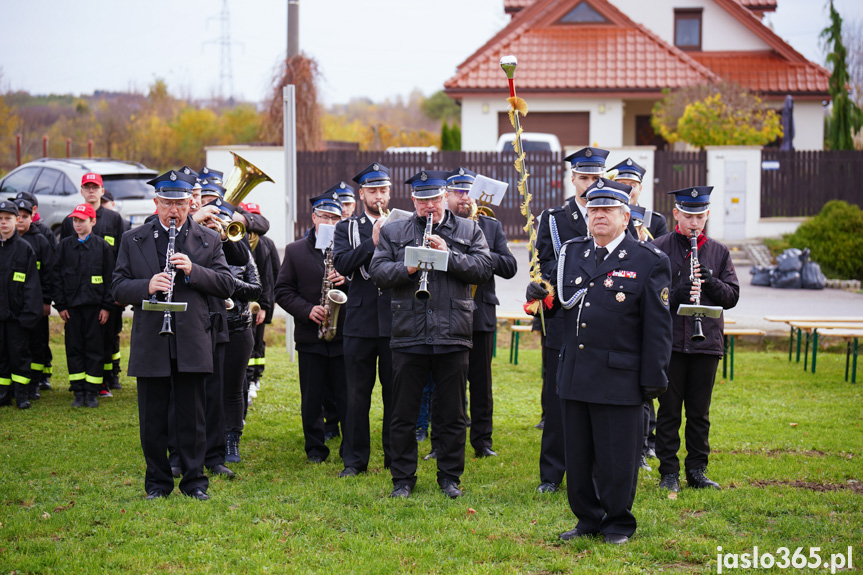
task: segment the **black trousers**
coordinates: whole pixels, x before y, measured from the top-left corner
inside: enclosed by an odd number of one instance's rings
[[[566,469],[566,464],[564,452],[564,435],[561,405],[561,401],[557,392],[557,376],[560,350],[545,346],[543,337],[542,355],[545,368],[544,372],[542,396],[545,419],[544,427],[542,431],[539,464],[541,482],[550,482],[558,485],[562,483]]]
[[[254,347],[248,364],[247,373],[248,380],[260,380],[265,368],[265,352],[266,348],[265,335],[265,322],[251,328],[254,334]]]
[[[389,338],[364,338],[344,336],[343,347],[347,380],[347,412],[345,424],[343,461],[346,467],[354,467],[361,470],[367,469],[370,453],[370,428],[369,415],[375,382],[379,378],[383,408],[382,441],[385,468],[389,468],[391,464],[390,431],[392,415],[393,376],[392,355]]]
[[[31,383],[31,361],[29,345],[30,332],[24,328],[16,321],[0,321],[0,387],[0,395],[10,398],[14,395],[19,402],[29,398],[29,390],[26,386]]]
[[[394,383],[393,390],[393,415],[390,435],[392,456],[391,472],[394,484],[407,483],[412,487],[416,484],[417,458],[417,443],[415,433],[423,391],[431,376],[435,383],[432,407],[435,425],[439,422],[437,454],[437,479],[440,484],[445,478],[458,483],[464,470],[464,452],[466,437],[465,399],[467,374],[469,363],[469,350],[433,355],[404,353],[397,350],[392,350]]]
[[[225,426],[225,432],[241,434],[243,429],[243,424],[246,402],[244,398],[244,386],[248,364],[254,343],[254,338],[251,328],[230,332],[230,340],[226,347],[229,351],[225,356],[223,378],[223,403]]]
[[[42,316],[37,326],[30,334],[30,346],[32,379],[39,380],[43,374],[49,376],[52,374],[52,353],[50,349],[49,340],[50,336],[49,329],[49,321],[48,316]]]
[[[169,405],[173,391],[174,403],[174,433],[173,442],[176,446],[183,475],[178,488],[187,495],[197,488],[207,490],[208,480],[203,471],[206,444],[205,421],[205,373],[177,373],[176,363],[172,361],[172,376],[159,378],[137,377],[140,435],[146,466],[145,489],[148,493],[157,488],[169,493],[173,490],[174,483],[168,458],[169,414]]]
[[[331,381],[340,420],[345,422],[347,407],[344,356],[330,357],[309,352],[298,351],[298,362],[301,398],[301,414],[304,438],[304,447],[307,457],[315,456],[325,459],[329,456],[329,450],[324,441],[324,430],[321,417],[323,400],[326,387],[324,381]]]
[[[119,375],[121,354],[120,349],[120,336],[123,326],[123,321],[122,314],[125,307],[116,306],[112,306],[109,318],[105,325],[106,329],[106,337],[108,340],[106,347],[106,354],[104,362],[105,374]]]
[[[99,325],[99,314],[101,309],[99,305],[72,306],[68,309],[69,317],[65,324],[65,345],[67,357],[67,364],[70,383],[73,391],[81,391],[98,392],[102,387],[105,370],[104,354],[111,348],[107,330],[108,324]]]
[[[684,462],[686,471],[701,468],[707,466],[709,454],[709,411],[716,372],[720,356],[673,352],[667,372],[669,382],[667,391],[659,397],[659,409],[657,414],[656,445],[657,456],[660,462],[659,470],[662,475],[679,473],[679,462],[677,454],[680,446],[680,438],[679,434],[682,412],[685,408],[686,421],[685,428],[685,438],[687,454]]]
[[[653,400],[649,400],[644,403],[644,436],[642,450],[642,454],[646,456],[649,449],[655,449],[656,414]]]
[[[470,396],[469,408],[471,421],[470,436],[470,443],[475,450],[479,450],[485,447],[492,448],[493,416],[492,375],[491,365],[494,341],[494,332],[485,332],[473,331],[473,347],[470,352],[469,359],[468,380]]]
[[[566,455],[567,491],[570,507],[578,520],[576,527],[588,533],[632,536],[636,529],[636,520],[631,511],[636,490],[643,432],[643,405],[625,406],[588,403],[562,399]]]

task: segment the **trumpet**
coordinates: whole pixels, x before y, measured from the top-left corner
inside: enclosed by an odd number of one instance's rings
[[[423,269],[420,278],[419,287],[415,293],[415,298],[422,303],[428,301],[431,295],[428,286],[428,269]],[[423,248],[430,248],[430,237],[433,231],[433,218],[434,214],[430,213],[427,218],[426,230],[425,230],[423,238]]]
[[[386,211],[382,210],[382,204],[381,202],[377,202],[377,208],[380,216],[384,218],[384,219],[388,218],[391,212],[389,209],[385,210]]]
[[[237,242],[243,238],[246,232],[245,226],[242,222],[231,220],[225,215],[216,215],[211,218],[211,221],[215,222],[219,228],[220,233],[224,233],[228,241]]]

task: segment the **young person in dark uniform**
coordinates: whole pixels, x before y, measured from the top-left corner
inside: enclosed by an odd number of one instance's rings
[[[120,214],[102,206],[101,199],[104,193],[103,181],[101,175],[94,173],[87,173],[82,177],[81,188],[81,194],[85,202],[91,205],[96,213],[96,224],[92,233],[106,241],[112,249],[113,255],[116,261],[118,255],[122,236],[129,229],[129,225]],[[109,348],[104,359],[105,381],[99,395],[106,397],[112,396],[110,389],[122,389],[119,380],[119,364],[121,358],[119,344],[119,335],[122,329],[122,315],[123,307],[115,305],[111,310],[107,328],[112,338],[112,344]],[[76,236],[72,222],[69,218],[65,218],[61,228],[61,238],[72,237]]]
[[[47,227],[41,219],[41,217],[38,212],[38,196],[30,193],[31,192],[18,192],[14,197],[6,198],[12,200],[17,200],[24,199],[28,201],[33,205],[32,220],[32,227],[47,239],[53,248],[56,248],[58,241],[56,236],[52,230]]]
[[[588,235],[585,191],[601,176],[605,169],[605,160],[610,152],[602,149],[589,147],[578,151],[565,158],[565,162],[570,162],[575,193],[563,206],[546,209],[539,217],[536,245],[542,277],[554,285],[556,280],[558,254],[562,243],[574,238]],[[542,391],[544,419],[539,460],[540,478],[539,492],[555,492],[562,482],[565,472],[564,443],[560,404],[556,386],[558,358],[563,340],[563,315],[552,309],[544,313],[546,335],[542,337],[543,385]]]
[[[0,291],[0,406],[9,404],[13,395],[19,409],[31,408],[29,385],[34,384],[31,375],[31,360],[29,348],[30,334],[43,315],[42,300],[42,290],[36,263],[36,255],[28,243],[19,237],[16,229],[18,209],[12,200],[0,201],[0,283],[3,287]]]
[[[63,238],[58,244],[57,255],[58,280],[54,295],[55,307],[65,323],[65,342],[69,379],[74,395],[73,407],[98,407],[98,394],[103,385],[105,373],[111,373],[103,361],[105,352],[111,348],[111,338],[106,325],[114,303],[110,287],[115,262],[111,246],[101,238],[92,233],[96,220],[96,213],[90,204],[79,204],[68,218],[73,220],[76,237]]]
[[[468,382],[470,395],[470,443],[477,457],[497,456],[492,448],[493,414],[492,375],[491,364],[493,354],[494,338],[497,327],[496,308],[500,303],[496,294],[494,274],[506,279],[513,278],[517,271],[516,259],[510,251],[501,223],[494,218],[479,214],[471,218],[475,203],[468,193],[476,178],[475,172],[459,167],[447,175],[448,209],[457,216],[476,220],[486,239],[492,261],[493,275],[489,281],[476,287],[473,299],[475,306],[473,317],[472,347],[469,358]]]
[[[472,336],[473,308],[471,285],[481,285],[492,277],[492,263],[487,243],[478,223],[455,216],[446,207],[446,172],[424,170],[410,178],[415,216],[383,226],[369,270],[370,277],[380,289],[392,289],[393,416],[390,434],[392,461],[391,471],[394,487],[389,497],[409,497],[416,483],[417,457],[416,425],[423,391],[431,375],[436,385],[432,409],[440,425],[437,452],[438,484],[445,495],[454,498],[463,495],[458,486],[464,467],[464,451],[466,436],[465,390]],[[430,249],[448,252],[448,271],[421,271],[405,264],[406,246],[424,246],[424,241]],[[430,217],[434,225],[430,234],[426,234]],[[417,290],[426,290],[426,297],[416,297]]]
[[[40,233],[32,226],[32,214],[35,209],[32,203],[26,199],[22,198],[14,201],[18,208],[17,229],[18,233],[33,249],[37,259],[37,267],[42,288],[43,302],[43,315],[36,329],[32,330],[30,336],[31,368],[31,375],[33,382],[39,385],[28,385],[31,399],[40,399],[39,390],[43,388],[43,382],[48,386],[44,389],[50,389],[49,381],[52,371],[51,363],[52,357],[49,342],[49,329],[48,325],[54,288],[56,250],[54,246]]]
[[[679,461],[677,455],[680,445],[679,431],[683,409],[686,413],[685,436],[687,453],[685,467],[687,483],[690,487],[720,489],[719,484],[705,477],[709,454],[709,410],[718,362],[724,352],[724,318],[702,318],[701,323],[705,339],[699,342],[691,340],[695,318],[674,314],[674,338],[668,374],[669,382],[668,392],[660,397],[657,416],[656,447],[661,477],[660,488],[679,491]],[[709,216],[709,200],[713,187],[698,186],[668,193],[675,195],[674,219],[677,223],[674,232],[656,239],[653,244],[670,257],[672,276],[671,309],[675,312],[680,304],[691,304],[700,295],[700,305],[720,306],[725,309],[732,309],[739,300],[739,284],[729,252],[725,245],[706,236],[704,229]],[[690,237],[697,235],[697,251],[698,265],[695,271],[696,282],[690,279],[692,263]]]
[[[344,343],[348,401],[344,456],[345,467],[339,475],[343,478],[367,471],[371,448],[369,414],[376,379],[380,379],[380,391],[383,408],[382,441],[385,468],[391,467],[390,432],[392,412],[392,356],[390,338],[392,326],[391,291],[379,289],[370,277],[368,268],[379,240],[381,227],[385,220],[383,213],[388,209],[391,187],[389,169],[381,164],[375,163],[368,166],[352,179],[359,185],[358,193],[362,212],[336,225],[334,246],[335,266],[339,273],[351,278],[348,301],[343,312],[345,316]]]
[[[317,233],[322,225],[336,225],[341,219],[341,206],[336,192],[329,192],[309,199],[313,207],[312,220],[314,226],[305,237],[286,246],[284,260],[274,287],[275,301],[295,318],[294,338],[298,357],[301,398],[301,411],[304,439],[304,449],[309,462],[320,463],[326,460],[330,451],[325,442],[321,415],[323,402],[324,382],[330,380],[334,389],[340,422],[346,420],[346,377],[342,341],[344,314],[339,311],[335,337],[329,341],[319,338],[319,328],[328,318],[328,308],[320,304],[322,297],[322,286],[325,274],[325,249],[316,249]],[[333,268],[327,279],[335,289],[341,289],[346,279]]]
[[[665,370],[671,350],[671,318],[668,306],[670,268],[667,256],[650,244],[635,239],[626,231],[629,221],[629,186],[601,178],[587,192],[588,224],[592,237],[578,237],[562,245],[559,258],[555,302],[562,307],[565,330],[558,371],[558,389],[562,404],[566,455],[567,491],[570,507],[579,521],[574,529],[560,535],[562,540],[602,534],[608,543],[624,544],[636,531],[636,519],[632,513],[643,437],[643,402],[662,393],[667,385]],[[531,283],[534,299],[543,298],[548,294],[540,284]]]
[[[139,415],[142,447],[146,463],[145,487],[148,500],[168,496],[174,486],[168,455],[168,408],[172,395],[174,399],[177,448],[183,474],[179,487],[184,494],[200,500],[207,500],[208,479],[203,473],[206,444],[205,408],[205,378],[213,369],[213,349],[209,297],[225,300],[233,293],[234,283],[226,262],[218,234],[194,223],[188,216],[195,177],[181,172],[170,171],[149,182],[156,190],[157,218],[126,233],[121,245],[112,285],[115,300],[122,305],[132,305],[134,312],[130,349],[129,375],[137,378]],[[142,310],[142,301],[172,291],[173,302],[187,302],[187,311],[170,313],[173,335],[161,336],[164,317],[162,312]],[[171,219],[175,221],[176,233],[175,250],[169,260],[176,270],[174,281],[166,270]]]

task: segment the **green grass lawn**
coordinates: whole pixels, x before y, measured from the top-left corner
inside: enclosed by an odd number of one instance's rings
[[[501,456],[477,461],[469,448],[462,484],[466,496],[448,501],[436,487],[434,461],[420,461],[417,488],[409,500],[388,500],[391,482],[379,447],[374,449],[368,475],[339,480],[338,440],[330,442],[332,458],[321,465],[307,464],[302,448],[297,372],[276,332],[272,339],[262,391],[250,412],[241,446],[243,462],[232,466],[238,479],[211,481],[209,502],[197,502],[174,492],[167,500],[145,501],[143,489],[144,462],[140,451],[134,379],[123,378],[124,389],[95,409],[71,409],[61,344],[56,346],[54,387],[28,411],[0,408],[0,573],[309,573],[593,573],[716,572],[717,545],[726,553],[773,552],[779,548],[820,547],[822,557],[854,547],[854,567],[863,562],[862,386],[844,382],[844,355],[826,352],[819,357],[817,374],[804,373],[801,365],[788,363],[783,351],[738,351],[734,382],[718,381],[713,395],[710,477],[725,486],[722,491],[683,490],[675,500],[658,489],[658,471],[641,474],[634,510],[640,524],[634,540],[622,547],[609,546],[597,539],[561,544],[557,534],[574,527],[565,492],[537,494],[540,407],[539,350],[523,345],[517,367],[508,363],[508,337],[502,338],[495,363],[495,448]],[[373,447],[380,444],[381,409],[377,400],[373,412]],[[427,441],[420,445],[421,456],[430,449]]]

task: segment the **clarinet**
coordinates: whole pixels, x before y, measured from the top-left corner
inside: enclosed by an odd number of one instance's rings
[[[165,302],[172,302],[174,281],[176,274],[176,268],[170,261],[175,252],[175,241],[177,233],[175,218],[171,218],[169,226],[168,235],[169,240],[166,255],[166,262],[164,272],[169,274],[171,283],[166,293]],[[165,309],[160,335],[167,336],[175,335],[171,325],[171,312]]]
[[[697,281],[700,286],[700,279],[696,277],[695,273],[699,266],[698,255],[698,231],[692,230],[690,238],[691,251],[690,272],[690,280],[693,284]],[[693,333],[689,339],[694,342],[700,342],[706,339],[702,329],[702,317],[698,315],[693,316],[694,326]],[[699,294],[696,298],[695,305],[700,305],[700,290]]]
[[[423,269],[420,278],[419,287],[415,293],[415,298],[421,302],[426,302],[431,296],[428,286],[428,269]],[[433,220],[434,214],[430,213],[427,218],[426,229],[423,238],[423,247],[426,248],[430,247],[430,236],[433,232]]]

